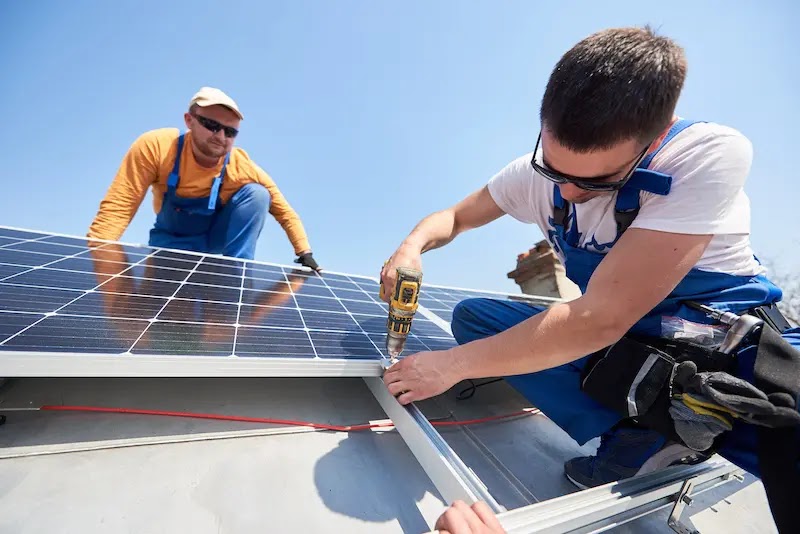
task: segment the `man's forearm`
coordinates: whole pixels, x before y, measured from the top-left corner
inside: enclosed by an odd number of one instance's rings
[[[456,228],[454,212],[449,209],[433,213],[422,220],[417,225],[401,244],[401,247],[409,247],[421,253],[441,247],[452,241],[459,234]]]
[[[459,380],[470,378],[479,378],[525,374],[559,366],[585,356],[616,342],[625,332],[625,326],[613,323],[603,311],[577,300],[558,304],[511,328],[496,335],[459,346],[450,350]]]

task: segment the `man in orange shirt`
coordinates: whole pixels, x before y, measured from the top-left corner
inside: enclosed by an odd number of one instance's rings
[[[219,254],[253,260],[256,244],[268,212],[280,223],[298,256],[295,262],[319,271],[301,220],[268,174],[252,161],[244,150],[233,146],[243,116],[235,102],[219,89],[204,87],[193,96],[184,118],[188,131],[184,134],[173,128],[156,129],[143,134],[133,144],[127,153],[91,225],[87,237],[97,239],[118,240],[136,213],[148,189],[152,187],[156,220],[150,232],[149,246]]]

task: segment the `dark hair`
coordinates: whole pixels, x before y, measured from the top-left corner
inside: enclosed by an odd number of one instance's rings
[[[579,42],[563,55],[551,73],[541,105],[540,116],[543,126],[565,147],[578,152],[609,148],[620,142],[634,139],[644,144],[652,142],[671,121],[686,77],[687,64],[683,49],[672,40],[656,35],[650,27],[626,28],[609,29],[592,34]]]

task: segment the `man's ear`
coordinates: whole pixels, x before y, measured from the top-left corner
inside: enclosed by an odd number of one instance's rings
[[[192,115],[188,112],[187,111],[184,115],[184,119],[187,130],[191,130],[191,121]]]

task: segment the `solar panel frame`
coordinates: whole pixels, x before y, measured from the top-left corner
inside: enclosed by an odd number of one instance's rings
[[[97,246],[90,249],[87,238],[0,225],[0,296],[0,352],[0,376],[377,376],[383,373],[386,305],[377,298],[378,280],[372,277],[327,271],[321,277],[304,267],[246,260],[104,240],[92,240]],[[169,342],[170,326],[178,324],[199,336],[199,325],[180,321],[179,305],[198,304],[215,311],[215,319],[201,323],[232,330],[234,348],[241,337],[242,351],[226,355],[227,333],[220,334],[190,355],[143,349],[131,351],[148,334],[165,344]],[[298,342],[283,345],[284,354],[274,355],[275,332],[288,337],[293,328],[277,321],[267,325],[249,324],[251,310],[270,308],[246,302],[243,298],[285,293],[287,287],[294,305],[275,308],[276,317],[298,310],[304,332],[314,353],[312,358],[296,356]],[[434,350],[456,345],[445,322],[421,308],[406,347],[405,355],[421,350]],[[123,332],[138,331],[127,349],[80,334],[96,332],[101,319]],[[13,347],[13,340],[39,327],[47,319],[48,335],[58,335],[58,347]],[[115,316],[98,315],[98,301],[107,296],[124,297],[126,306]],[[147,283],[149,294],[137,294],[135,290],[108,286],[111,282],[132,285]],[[304,278],[298,294],[291,290],[288,273]],[[227,289],[241,294],[236,303],[222,296]],[[4,308],[13,291],[18,294],[13,309]],[[205,290],[207,299],[201,300],[186,292]],[[246,280],[266,284],[252,289],[243,287]],[[273,340],[269,351],[257,343],[265,339]],[[240,266],[241,275],[233,278],[231,267]],[[95,267],[99,261],[108,274],[99,274]],[[88,283],[91,276],[100,277],[97,283]],[[329,329],[328,318],[338,321]],[[12,323],[22,321],[15,331]],[[146,278],[156,272],[158,279]],[[93,342],[92,351],[83,350]]]

